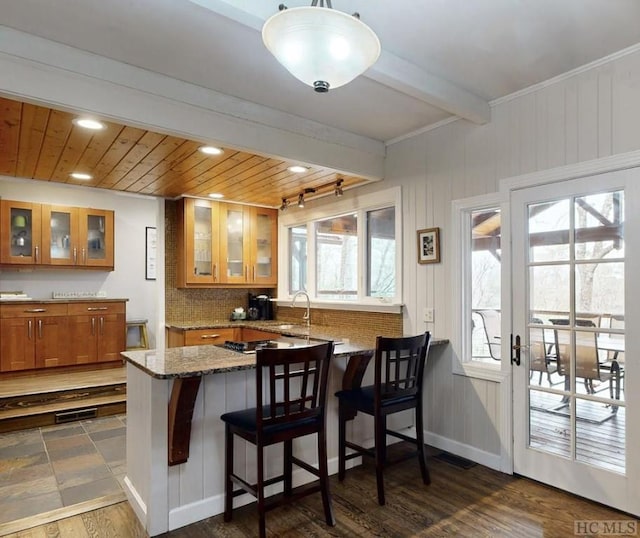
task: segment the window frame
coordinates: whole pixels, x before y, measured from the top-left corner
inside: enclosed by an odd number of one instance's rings
[[[472,359],[472,306],[471,273],[472,252],[471,217],[472,213],[493,208],[499,208],[501,216],[501,314],[501,335],[509,335],[510,317],[509,293],[504,292],[510,289],[507,267],[504,261],[509,259],[508,244],[509,239],[508,226],[509,213],[507,200],[502,192],[484,195],[452,201],[452,236],[457,239],[452,248],[452,258],[454,271],[453,292],[452,326],[454,338],[451,344],[453,351],[452,370],[455,374],[498,382],[503,380],[510,368],[508,338],[502,338],[502,360],[492,362],[476,361]]]
[[[296,226],[307,225],[307,286],[312,305],[336,309],[402,313],[402,263],[403,251],[402,246],[401,187],[394,187],[385,190],[367,194],[356,194],[335,199],[328,203],[320,204],[281,213],[278,220],[279,255],[278,292],[278,302],[289,304],[293,296],[289,293],[290,261],[289,228]],[[316,253],[315,222],[354,213],[358,216],[358,287],[356,300],[324,300],[316,297]],[[367,212],[393,206],[395,213],[396,257],[395,261],[396,284],[395,297],[366,297],[367,281]]]

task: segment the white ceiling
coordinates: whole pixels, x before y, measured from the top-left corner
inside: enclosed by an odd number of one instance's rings
[[[2,3],[0,24],[159,73],[379,141],[391,141],[455,115],[482,124],[490,119],[489,102],[563,73],[640,42],[640,0],[333,0],[333,8],[350,13],[357,11],[380,38],[384,52],[377,64],[364,75],[344,87],[319,95],[292,77],[264,48],[259,29],[266,18],[277,11],[279,0],[13,0]],[[310,5],[310,0],[289,0],[288,7]]]

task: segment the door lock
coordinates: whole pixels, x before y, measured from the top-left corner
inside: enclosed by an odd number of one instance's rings
[[[523,348],[527,346],[521,346],[521,340],[520,335],[515,335],[515,344],[514,341],[514,337],[511,333],[510,340],[512,353],[511,354],[511,364],[515,363],[519,367],[521,363],[521,357],[520,353]]]

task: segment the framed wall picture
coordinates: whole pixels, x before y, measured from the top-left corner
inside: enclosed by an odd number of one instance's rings
[[[145,280],[156,280],[156,271],[157,267],[156,252],[157,248],[156,243],[156,227],[146,227],[145,246],[146,259],[145,268]]]
[[[440,262],[440,248],[439,227],[425,229],[417,231],[418,251],[418,263],[423,264],[436,263]]]

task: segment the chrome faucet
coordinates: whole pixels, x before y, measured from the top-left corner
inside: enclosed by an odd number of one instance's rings
[[[296,300],[298,296],[303,295],[306,299],[306,312],[303,316],[303,321],[305,319],[308,332],[310,331],[310,299],[308,294],[305,290],[300,290],[295,293],[292,300],[291,307],[293,308],[295,304]]]

